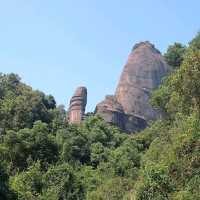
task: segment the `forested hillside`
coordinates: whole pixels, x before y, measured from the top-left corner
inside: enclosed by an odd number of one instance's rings
[[[165,54],[165,58],[169,65],[173,68],[169,76],[164,79],[162,85],[152,93],[151,104],[161,111],[163,117],[150,125],[142,132],[135,134],[125,134],[117,128],[106,123],[100,117],[89,114],[81,124],[68,124],[66,120],[66,113],[63,107],[57,105],[54,97],[34,90],[22,82],[17,74],[0,74],[0,200],[115,200],[200,200],[200,32],[187,46],[177,43],[170,46]]]

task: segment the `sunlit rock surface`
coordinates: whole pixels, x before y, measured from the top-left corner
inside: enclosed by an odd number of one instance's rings
[[[87,88],[83,87],[78,87],[75,92],[70,101],[70,103],[68,113],[68,119],[69,123],[79,123],[83,120],[85,112],[85,108],[87,103]]]
[[[113,96],[107,96],[106,99],[97,105],[95,112],[101,116],[104,120],[108,122],[116,125],[126,132],[135,132],[144,129],[147,125],[150,120],[154,120],[159,117],[159,113],[153,109],[149,103],[149,98],[152,90],[159,86],[163,77],[170,71],[170,67],[166,63],[160,52],[149,42],[147,41],[136,44],[133,48],[129,56],[126,64],[123,69],[116,91]]]

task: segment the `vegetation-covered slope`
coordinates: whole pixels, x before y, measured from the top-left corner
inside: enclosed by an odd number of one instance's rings
[[[200,199],[200,78],[200,34],[198,34],[188,47],[178,44],[170,46],[165,56],[167,60],[174,68],[171,74],[164,80],[162,85],[153,94],[151,100],[153,105],[162,111],[164,118],[153,123],[141,133],[130,135],[125,134],[115,127],[107,124],[97,116],[89,116],[79,125],[71,125],[66,123],[64,110],[61,106],[57,106],[53,97],[34,90],[21,82],[16,74],[0,75],[0,200],[7,200],[106,200],[196,200]]]

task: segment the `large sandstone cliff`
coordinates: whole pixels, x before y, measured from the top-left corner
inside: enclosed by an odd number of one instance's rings
[[[160,52],[149,42],[142,42],[135,45],[132,50],[125,65],[116,90],[115,95],[112,96],[112,101],[107,98],[103,101],[97,105],[95,113],[99,115],[103,118],[108,122],[116,125],[126,132],[133,132],[141,130],[145,128],[150,120],[156,119],[159,115],[159,113],[153,109],[149,103],[149,97],[153,89],[159,86],[163,77],[169,72],[170,68],[165,62]]]
[[[156,88],[160,84],[162,79],[166,74],[169,70],[169,66],[165,62],[161,54],[151,43],[147,42],[142,42],[135,45],[133,49],[128,58],[128,60],[124,68],[117,88],[115,94],[117,101],[121,104],[123,108],[125,113],[135,115],[144,119],[147,120],[155,119],[157,116],[157,112],[155,112],[149,104],[149,96],[152,90]]]

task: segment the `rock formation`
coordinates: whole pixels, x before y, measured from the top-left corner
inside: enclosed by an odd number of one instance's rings
[[[135,115],[139,117],[143,118],[148,121],[157,118],[157,113],[153,110],[148,101],[151,91],[157,87],[161,82],[161,80],[166,74],[169,70],[169,66],[165,62],[161,54],[151,43],[147,42],[141,42],[134,46],[132,51],[129,56],[128,60],[124,68],[117,88],[115,94],[117,101],[121,104],[123,108],[125,113]]]
[[[160,52],[149,42],[147,41],[136,44],[133,48],[128,58],[128,60],[124,68],[117,87],[116,91],[114,95],[107,95],[105,99],[96,106],[95,113],[99,115],[107,122],[116,125],[121,129],[127,132],[134,132],[139,131],[143,129],[147,126],[149,121],[153,120],[159,117],[159,112],[153,109],[149,103],[149,97],[153,89],[159,86],[163,77],[170,71],[170,67],[166,64]],[[80,123],[84,117],[87,100],[87,89],[84,87],[79,87],[75,92],[70,102],[70,106],[68,112],[68,117],[69,123]]]
[[[75,92],[73,96],[70,101],[70,104],[68,112],[68,119],[69,123],[79,123],[83,120],[85,112],[85,108],[87,103],[87,89],[84,87],[78,87]]]
[[[107,95],[104,101],[103,101],[96,106],[95,114],[96,113],[97,113],[107,122],[112,124],[116,124],[118,126],[122,129],[124,130],[125,129],[124,124],[124,114],[123,107],[117,101],[116,97],[111,95]]]
[[[105,121],[111,124],[116,125],[122,130],[126,131],[127,132],[139,131],[145,128],[147,125],[146,121],[143,119],[133,115],[125,114],[125,113],[122,106],[117,100],[115,96],[111,95],[107,95],[105,99],[96,106],[95,113],[102,117]]]
[[[116,125],[125,131],[129,132],[133,132],[138,131],[144,129],[147,125],[149,120],[153,120],[157,118],[159,114],[150,106],[149,102],[149,98],[151,91],[157,87],[161,83],[161,79],[169,72],[170,68],[165,62],[160,52],[149,42],[142,42],[135,45],[132,50],[130,54],[127,62],[124,68],[118,85],[114,96],[106,96],[106,99],[97,105],[95,112],[103,118],[108,122]]]

